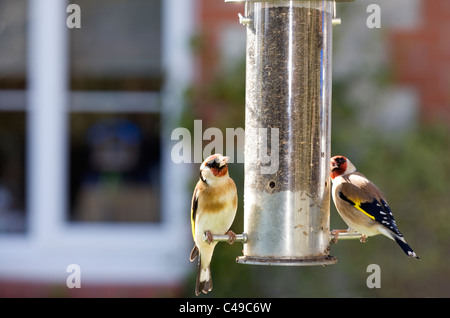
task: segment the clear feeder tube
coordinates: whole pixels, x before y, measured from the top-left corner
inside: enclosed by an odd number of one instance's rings
[[[244,226],[247,237],[242,256],[237,258],[237,263],[275,265],[319,265],[334,264],[337,259],[329,255],[330,187],[329,175],[331,104],[331,58],[333,1],[247,1],[244,20],[247,27],[245,139]]]

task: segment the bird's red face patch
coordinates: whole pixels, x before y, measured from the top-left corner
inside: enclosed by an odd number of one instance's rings
[[[345,172],[347,168],[347,159],[343,156],[335,156],[330,159],[330,175],[332,179],[345,173]]]
[[[210,168],[210,169],[214,176],[219,177],[226,175],[228,171],[228,169],[227,165],[225,165],[223,166],[218,168],[214,167]]]

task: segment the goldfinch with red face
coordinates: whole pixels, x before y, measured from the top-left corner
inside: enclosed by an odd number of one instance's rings
[[[332,188],[332,197],[339,214],[349,227],[349,231],[354,230],[362,235],[364,242],[366,237],[375,235],[382,234],[395,241],[409,257],[419,258],[416,254],[406,242],[403,236],[398,229],[391,210],[386,200],[380,190],[362,174],[358,172],[354,165],[345,156],[333,156],[330,161],[331,177],[333,185]]]
[[[210,267],[212,257],[217,241],[213,242],[213,234],[227,234],[229,237],[228,241],[231,245],[237,236],[229,230],[234,220],[237,208],[237,191],[235,183],[229,176],[227,164],[229,157],[222,156],[221,154],[215,154],[208,157],[200,166],[200,177],[193,194],[191,206],[191,222],[193,238],[195,244],[190,256],[191,263],[198,255],[198,274],[196,284],[195,292],[197,296],[202,292],[206,294],[213,289]]]

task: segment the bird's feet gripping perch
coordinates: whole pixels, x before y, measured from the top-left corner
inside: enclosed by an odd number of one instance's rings
[[[212,231],[208,230],[204,232],[203,240],[209,244],[211,244],[214,240],[214,235],[210,232]],[[224,234],[228,236],[227,242],[231,245],[235,242],[237,236],[231,229]],[[220,240],[222,240],[221,238]]]
[[[360,239],[361,244],[362,243],[366,243],[367,242],[367,238],[369,238],[365,235],[362,235]]]
[[[349,234],[344,237],[348,239],[351,238],[359,238],[361,243],[366,243],[368,236],[361,234],[357,232],[350,228],[346,230],[334,230],[330,231],[330,235],[333,237],[330,239],[330,243],[332,244],[336,244],[338,241],[339,236],[342,234]]]
[[[333,237],[331,240],[331,244],[336,244],[338,242],[338,238],[341,232],[342,233],[348,233],[348,230],[333,230],[329,233],[334,236]]]
[[[228,234],[228,240],[227,242],[231,245],[235,242],[236,238],[236,234],[231,230],[230,230],[225,233],[227,236]]]
[[[214,241],[213,236],[210,230],[206,230],[208,231],[205,231],[204,235],[206,238],[206,240],[204,239],[208,244],[210,244]]]

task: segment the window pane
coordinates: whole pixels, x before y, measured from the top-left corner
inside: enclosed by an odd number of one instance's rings
[[[81,28],[70,29],[71,47],[71,64],[72,90],[159,90],[161,85],[161,0],[75,0],[71,2],[80,5],[81,15]]]
[[[26,57],[26,33],[27,1],[23,0],[12,1],[8,0],[0,0],[0,85],[0,89],[25,89]]]
[[[0,232],[25,232],[26,201],[25,184],[25,142],[26,132],[25,128],[26,116],[26,95],[24,90],[26,85],[26,32],[27,0],[14,1],[0,0],[0,133]]]
[[[21,232],[25,230],[25,157],[25,112],[6,112],[2,111],[0,114],[0,232]]]
[[[160,127],[160,116],[156,114],[136,113],[77,113],[71,113],[70,179],[71,183],[71,210],[70,219],[76,221],[99,222],[158,222],[160,218],[160,145],[159,137]]]

